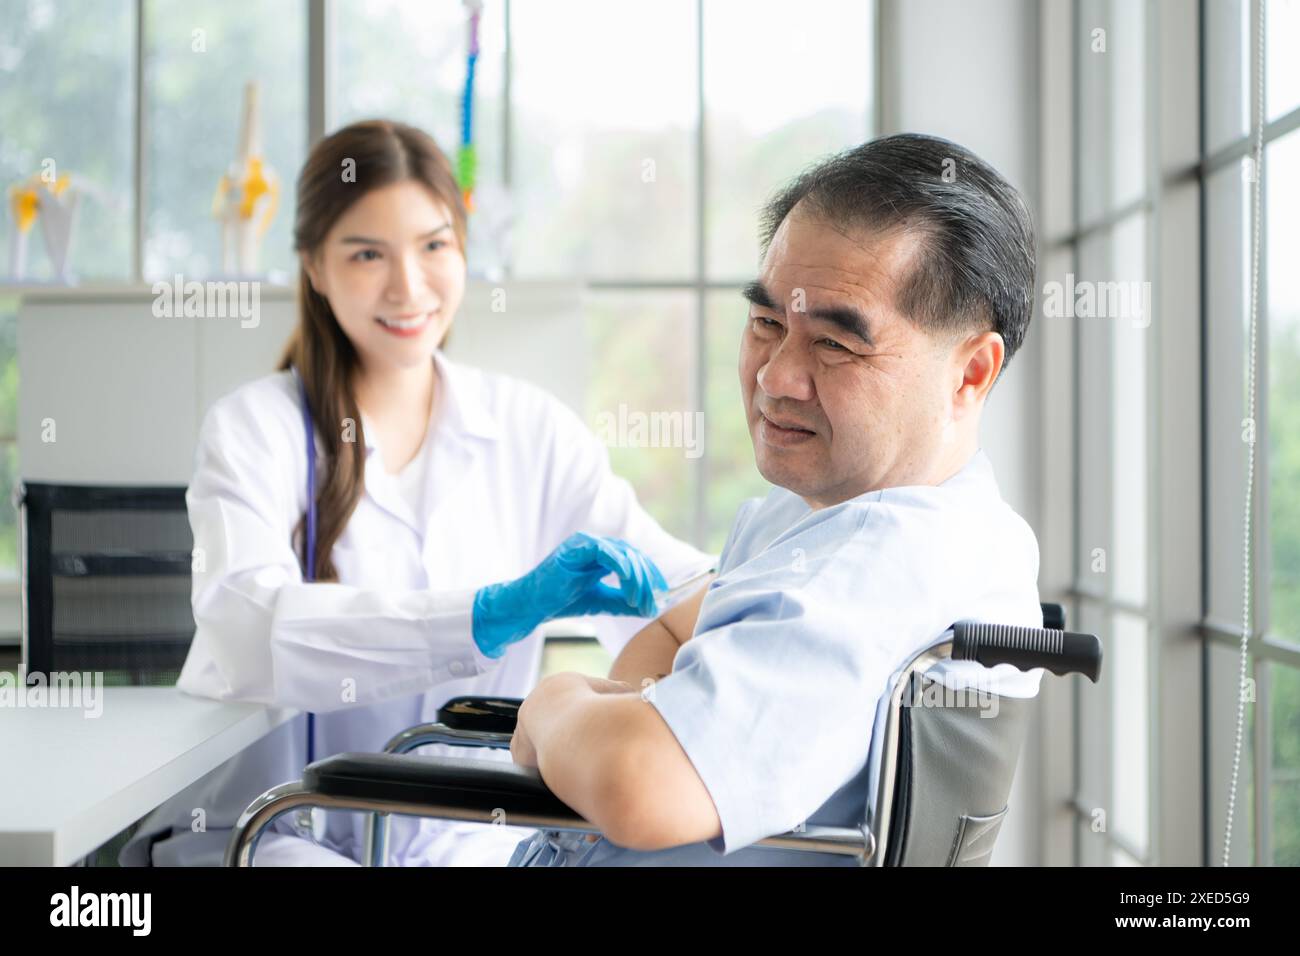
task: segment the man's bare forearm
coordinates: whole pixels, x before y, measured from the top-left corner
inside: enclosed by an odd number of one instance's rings
[[[636,634],[623,649],[608,673],[611,679],[625,681],[639,689],[646,680],[655,681],[670,673],[676,653],[682,645],[691,639],[697,622],[700,608],[708,587],[706,583],[694,594],[672,607]]]
[[[673,660],[680,646],[676,638],[660,621],[656,620],[636,634],[623,649],[611,667],[608,675],[610,679],[624,681],[639,689],[644,680],[658,680],[671,671]]]
[[[559,673],[543,679],[521,706],[511,752],[516,764],[536,767],[551,791],[583,817],[604,829],[612,813],[616,827],[625,816],[620,785],[624,783],[618,755],[629,747],[635,750],[635,722],[646,719],[647,709],[633,688],[618,687],[609,682],[574,673]],[[617,698],[636,703],[632,708],[610,707]]]
[[[673,733],[658,711],[627,685],[573,673],[560,673],[544,678],[522,704],[510,751],[517,765],[537,768],[544,782],[556,796],[617,845],[633,849],[654,850],[715,838],[722,829],[712,797]]]

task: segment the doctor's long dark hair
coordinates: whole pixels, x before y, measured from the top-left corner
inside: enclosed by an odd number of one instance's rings
[[[301,264],[299,269],[298,322],[277,368],[285,370],[295,366],[302,374],[325,459],[317,480],[317,520],[314,576],[316,581],[338,581],[331,550],[354,512],[364,488],[364,443],[360,414],[351,383],[358,359],[355,350],[342,330],[327,300],[316,292]],[[338,218],[367,191],[409,180],[424,184],[451,212],[453,229],[462,251],[466,249],[467,217],[461,193],[448,160],[429,135],[413,127],[389,120],[368,120],[344,127],[314,145],[298,178],[294,234],[295,250],[313,257]],[[295,545],[301,554],[305,547],[305,514],[294,529]],[[346,420],[355,425],[348,442],[343,439]]]

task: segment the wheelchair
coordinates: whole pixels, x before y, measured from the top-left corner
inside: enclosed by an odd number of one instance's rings
[[[1040,667],[1056,675],[1082,674],[1094,683],[1100,680],[1103,647],[1095,635],[1065,631],[1065,612],[1059,604],[1043,604],[1044,628],[959,621],[897,672],[877,708],[871,748],[881,755],[874,804],[864,798],[863,822],[855,827],[805,825],[761,840],[752,846],[850,856],[863,866],[987,866],[1008,805],[1007,801],[1034,699],[981,693],[979,706],[923,706],[921,702],[951,695],[929,672],[943,661],[974,661],[986,669],[1005,662],[1025,671]],[[493,761],[416,755],[409,752],[427,744],[508,749],[520,700],[458,696],[438,711],[438,721],[403,730],[379,753],[341,753],[307,765],[300,780],[273,787],[250,804],[235,825],[225,856],[226,866],[252,866],[260,834],[280,815],[313,807],[370,813],[362,865],[385,866],[389,815],[396,814],[493,824],[503,812],[512,826],[595,835],[600,832],[548,790],[537,770]]]

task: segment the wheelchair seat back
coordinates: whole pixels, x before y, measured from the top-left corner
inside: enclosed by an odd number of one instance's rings
[[[1035,698],[1018,698],[971,690],[954,690],[921,673],[913,673],[900,710],[898,755],[886,866],[986,866],[1008,808],[1008,798]]]

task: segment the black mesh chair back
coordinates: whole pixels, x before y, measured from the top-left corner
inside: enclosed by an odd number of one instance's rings
[[[24,482],[19,493],[23,608],[23,658],[29,684],[41,673],[47,682],[52,672],[103,672],[104,685],[175,685],[196,629],[190,604],[192,535],[186,510],[184,487],[94,486]]]

